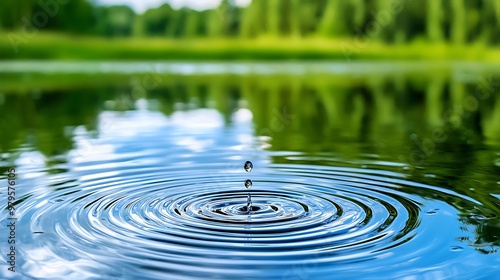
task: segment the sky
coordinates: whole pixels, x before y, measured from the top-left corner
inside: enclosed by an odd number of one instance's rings
[[[221,0],[96,0],[97,4],[108,5],[128,5],[134,9],[138,13],[142,13],[150,8],[155,8],[165,3],[170,3],[173,8],[180,8],[186,6],[194,9],[199,10],[209,9],[217,7]],[[235,0],[236,4],[244,6],[250,3],[252,0]]]

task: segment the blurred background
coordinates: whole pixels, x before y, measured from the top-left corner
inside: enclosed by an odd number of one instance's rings
[[[149,1],[115,0],[4,0],[0,6],[0,105],[2,109],[2,131],[12,131],[0,139],[2,151],[14,150],[27,140],[50,155],[63,154],[75,146],[67,129],[85,125],[91,131],[96,130],[100,114],[107,110],[135,110],[137,102],[147,100],[166,115],[191,108],[215,107],[229,126],[241,103],[252,110],[256,136],[271,125],[273,112],[286,107],[297,116],[293,125],[272,134],[271,143],[282,150],[335,149],[345,144],[344,152],[353,149],[352,141],[377,143],[384,139],[393,142],[390,149],[375,153],[393,153],[392,160],[398,161],[401,154],[407,162],[411,150],[419,144],[409,137],[414,134],[432,137],[435,128],[444,128],[451,136],[446,140],[474,144],[497,143],[500,132],[500,103],[498,99],[500,48],[500,0],[469,1],[461,0],[374,0],[223,0],[197,1],[193,0]],[[356,152],[348,157],[356,158]],[[58,142],[67,139],[64,145]]]
[[[496,47],[500,41],[500,0],[473,1],[459,0],[376,0],[372,1],[362,0],[209,0],[205,1],[185,0],[162,1],[158,0],[138,1],[126,0],[28,0],[22,1],[4,0],[0,7],[0,59],[9,59],[233,59],[443,59],[500,61],[500,53]]]
[[[461,0],[378,0],[374,1],[358,0],[209,0],[134,1],[128,0],[4,0],[0,6],[0,101],[3,131],[11,131],[0,140],[3,152],[15,150],[26,141],[49,155],[65,154],[74,147],[71,130],[83,124],[90,131],[96,131],[100,114],[108,110],[127,111],[136,109],[137,102],[157,105],[147,108],[160,111],[167,115],[192,108],[216,108],[228,127],[241,104],[252,112],[256,137],[272,125],[274,111],[286,108],[297,116],[293,124],[271,134],[272,148],[327,151],[341,147],[343,152],[354,151],[348,156],[355,159],[360,152],[353,140],[365,145],[367,141],[377,147],[380,141],[391,141],[390,149],[373,153],[391,155],[391,160],[408,162],[412,149],[422,144],[409,137],[413,134],[432,139],[435,128],[445,129],[448,141],[465,144],[459,150],[474,144],[497,143],[500,132],[500,103],[498,98],[500,49],[500,0],[469,1]],[[443,148],[455,147],[445,142]],[[433,154],[439,145],[434,142]]]
[[[497,271],[500,221],[500,50],[500,0],[158,0],[1,0],[0,8],[0,179],[6,179],[5,170],[14,166],[19,173],[19,208],[50,204],[53,199],[85,202],[94,199],[83,194],[85,184],[95,187],[106,196],[117,191],[106,184],[108,177],[116,181],[116,186],[134,193],[143,176],[169,181],[180,176],[173,171],[227,178],[227,163],[235,163],[241,173],[241,162],[252,160],[263,169],[283,165],[301,168],[300,184],[310,181],[309,170],[326,167],[348,168],[354,173],[393,174],[415,184],[404,186],[403,191],[443,205],[419,209],[419,219],[441,207],[443,220],[460,222],[453,235],[434,235],[438,222],[426,232],[445,240],[444,251],[457,242],[466,249],[476,269]],[[37,248],[39,242],[30,239],[32,211],[26,210],[23,246]],[[54,273],[26,267],[25,275],[54,277]],[[440,247],[440,242],[426,240],[410,249]],[[22,258],[29,262],[33,255],[26,251]],[[196,186],[196,181],[186,180],[186,186]],[[243,187],[242,183],[229,180],[236,187]],[[288,176],[274,180],[287,183]],[[66,263],[53,267],[70,269]],[[418,184],[426,184],[432,188],[420,188]],[[46,237],[55,229],[48,227]],[[395,255],[411,256],[404,251]],[[455,255],[460,263],[464,255]],[[460,195],[448,196],[449,190]]]

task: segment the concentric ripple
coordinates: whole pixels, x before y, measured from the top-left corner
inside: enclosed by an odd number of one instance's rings
[[[415,264],[427,265],[429,261],[435,264],[428,275],[466,273],[466,266],[457,267],[461,255],[449,257],[450,252],[465,252],[467,246],[453,237],[461,222],[450,220],[450,216],[458,216],[458,210],[443,201],[457,199],[472,208],[479,203],[472,199],[446,189],[405,180],[404,174],[379,170],[292,164],[269,164],[259,163],[259,172],[253,171],[254,186],[247,190],[241,184],[247,176],[243,170],[231,172],[223,181],[213,172],[223,169],[225,165],[211,165],[209,170],[195,173],[190,169],[179,168],[141,167],[141,171],[107,172],[103,163],[100,173],[90,175],[84,167],[76,189],[71,181],[57,185],[57,190],[46,195],[45,203],[38,203],[34,200],[25,200],[21,216],[33,234],[26,242],[35,244],[33,248],[24,252],[25,256],[37,256],[43,250],[42,257],[27,257],[24,266],[27,271],[35,271],[33,276],[44,278],[50,272],[40,269],[50,263],[66,276],[76,273],[81,278],[96,279],[105,274],[107,278],[134,279],[163,279],[204,278],[211,275],[227,279],[330,279],[331,273],[353,277],[365,275],[371,270],[396,277],[415,274]],[[248,193],[252,198],[251,212],[246,209]],[[447,251],[440,254],[438,248]]]

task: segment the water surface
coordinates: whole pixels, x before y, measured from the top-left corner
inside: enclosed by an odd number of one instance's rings
[[[102,64],[88,64],[72,72],[31,62],[3,68],[0,102],[0,160],[2,185],[6,186],[6,169],[15,167],[17,174],[17,271],[14,275],[5,266],[7,246],[3,241],[1,278],[16,279],[328,279],[424,279],[495,279],[500,269],[500,106],[498,76],[488,66],[480,67],[379,64],[351,66],[323,63],[321,67],[288,63],[288,67],[245,64],[206,64],[142,65],[154,69],[175,69],[170,71],[132,71],[143,66],[123,64],[109,67],[117,71],[99,71]],[[253,162],[252,172],[246,172],[243,167],[247,159]],[[248,193],[252,198],[252,212],[246,212]],[[208,75],[199,69],[224,69]],[[5,226],[1,228],[0,236],[9,236]],[[253,182],[251,188],[244,187],[247,179]],[[0,194],[6,198],[6,188],[2,187]],[[8,212],[2,211],[3,222]]]

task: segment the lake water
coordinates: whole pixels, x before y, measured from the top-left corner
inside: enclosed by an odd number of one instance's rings
[[[465,63],[299,63],[80,63],[4,62],[0,64],[0,174],[2,205],[6,205],[9,173],[15,173],[16,273],[9,271],[9,210],[1,211],[1,279],[496,279],[500,270],[500,72],[495,66]],[[247,159],[254,164],[250,173],[243,169]],[[249,194],[252,201],[252,212],[245,211]],[[244,186],[247,179],[254,181],[250,189]]]

